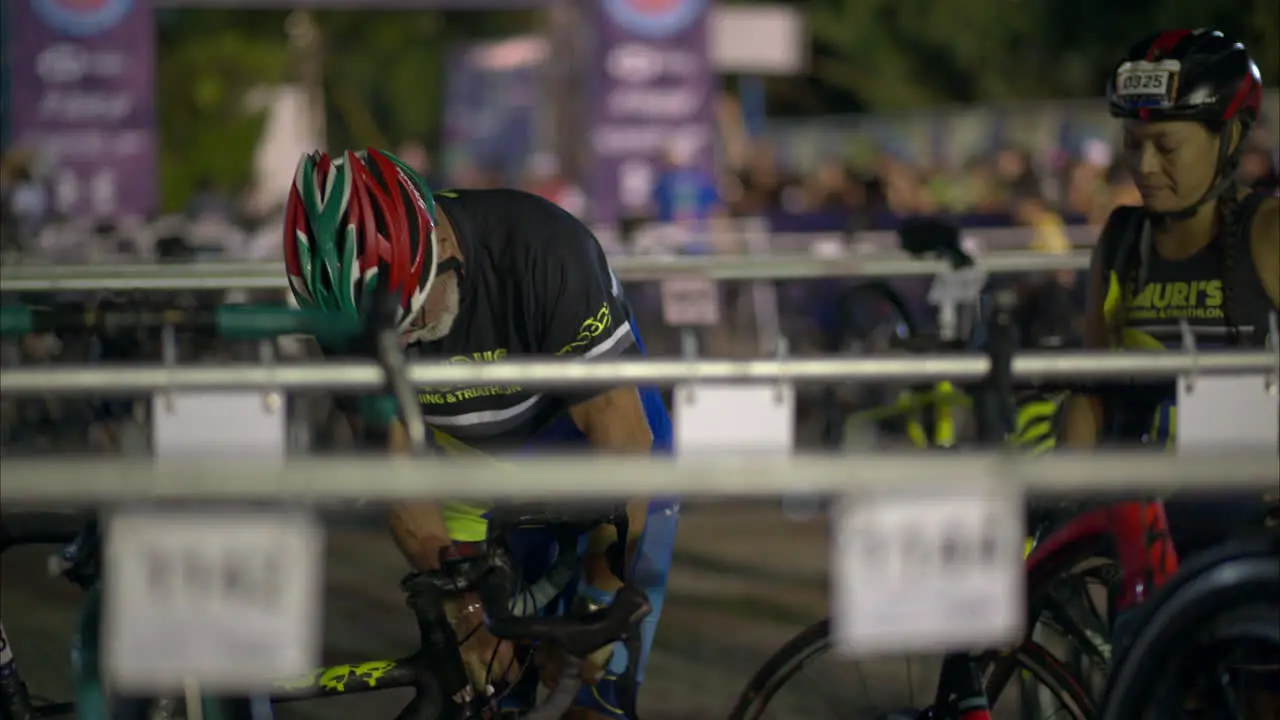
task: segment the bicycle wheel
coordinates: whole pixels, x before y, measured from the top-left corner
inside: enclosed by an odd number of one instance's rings
[[[1218,707],[1207,716],[1244,718],[1230,706],[1240,701],[1227,681],[1231,670],[1248,664],[1273,668],[1280,663],[1280,563],[1277,559],[1278,542],[1271,549],[1237,554],[1206,567],[1184,568],[1189,575],[1177,580],[1148,607],[1140,630],[1112,673],[1100,718],[1104,720],[1130,720],[1148,717],[1177,717],[1194,691],[1199,703],[1212,703]]]
[[[889,283],[876,281],[860,283],[844,290],[837,299],[829,326],[825,330],[825,343],[827,352],[845,355],[860,355],[888,350],[895,340],[919,335],[919,324],[899,292]],[[848,449],[866,444],[860,440],[852,440],[847,422],[850,415],[856,408],[879,407],[891,402],[895,392],[886,388],[833,383],[824,387],[820,405],[824,446],[834,449]],[[884,431],[892,432],[900,421],[896,418],[889,422],[880,421],[865,429],[868,433],[877,435]]]
[[[907,699],[898,695],[886,702],[851,703],[845,698],[836,699],[810,691],[785,703],[778,702],[779,693],[811,665],[830,652],[831,646],[829,621],[825,620],[811,626],[795,637],[769,659],[750,681],[729,716],[730,720],[780,720],[784,718],[815,720],[820,718],[866,720],[874,718],[914,718],[913,713],[932,702],[936,689],[924,682],[916,689],[914,678],[938,676],[939,660],[920,659],[921,665],[913,672],[910,658],[907,663]],[[1057,709],[1041,714],[1025,715],[1030,699],[988,686],[988,693],[1013,701],[996,707],[995,718],[1014,720],[1091,720],[1092,701],[1067,670],[1046,650],[1034,643],[1027,642],[992,663],[991,669],[1009,667],[1009,676],[1021,673],[1037,682],[1056,702]],[[872,686],[882,687],[883,677],[870,678],[859,668],[857,688],[870,694]],[[818,684],[820,688],[853,687],[846,669],[840,669],[838,678]]]
[[[1058,688],[1080,713],[1069,717],[1090,717],[1111,662],[1109,589],[1116,579],[1115,566],[1106,556],[1107,541],[1103,536],[1083,536],[1029,569],[1028,615],[1031,632],[1020,650],[1011,654],[985,653],[979,662],[993,706],[1015,679],[1033,678],[1046,688]],[[756,674],[739,697],[732,720],[758,718],[780,688],[811,659],[829,650],[828,621],[809,627],[772,656]],[[1070,666],[1087,668],[1093,672],[1073,675],[1050,649],[1061,649]],[[1017,663],[1027,657],[1037,668],[1023,668]],[[1060,642],[1053,642],[1042,633],[1056,635]],[[1088,596],[1087,602],[1079,602],[1075,595]],[[932,702],[933,687],[929,687],[927,701]],[[1053,669],[1035,673],[1050,665]]]

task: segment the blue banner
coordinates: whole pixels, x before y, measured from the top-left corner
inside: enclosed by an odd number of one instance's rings
[[[533,146],[542,95],[540,82],[547,55],[547,47],[543,38],[519,37],[501,41],[476,43],[459,46],[449,53],[444,103],[445,108],[443,169],[448,181],[467,185],[466,171],[480,169],[497,174],[503,184],[518,184]]]

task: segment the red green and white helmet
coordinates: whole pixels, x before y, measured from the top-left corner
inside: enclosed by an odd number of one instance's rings
[[[396,322],[400,332],[407,332],[426,299],[437,272],[438,254],[434,199],[422,180],[403,162],[389,154],[370,149],[360,152],[348,151],[336,158],[320,151],[302,156],[287,203],[284,236],[284,253],[289,284],[299,306],[357,316],[380,293],[389,292],[400,299]]]

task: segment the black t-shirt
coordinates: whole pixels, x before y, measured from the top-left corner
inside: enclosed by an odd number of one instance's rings
[[[630,308],[597,240],[582,222],[547,200],[525,192],[504,189],[448,191],[434,195],[439,211],[445,214],[455,230],[463,257],[459,312],[448,335],[437,341],[410,346],[410,356],[422,359],[447,359],[453,362],[496,362],[519,356],[575,356],[583,358],[610,357],[638,351],[630,320]],[[601,392],[597,389],[544,392],[519,386],[494,385],[478,387],[421,388],[419,400],[426,422],[482,450],[521,445],[535,438],[572,405]]]

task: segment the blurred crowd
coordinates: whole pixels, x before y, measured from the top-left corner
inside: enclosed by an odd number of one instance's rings
[[[1065,235],[1054,230],[1061,225],[1100,225],[1116,205],[1140,203],[1137,189],[1110,143],[1090,140],[1072,152],[1007,147],[953,167],[933,167],[886,153],[860,168],[833,158],[805,171],[787,166],[767,142],[750,143],[737,154],[739,160],[713,175],[691,167],[674,148],[655,173],[650,204],[633,209],[631,222],[713,223],[719,218],[766,217],[774,229],[788,232],[893,229],[904,217],[945,214],[967,227],[1025,226],[1037,229],[1035,243],[1047,251],[1064,251]],[[11,245],[59,218],[53,181],[31,153],[13,149],[0,160],[0,220],[3,224],[3,242]],[[515,185],[550,199],[575,214],[587,215],[587,197],[581,185],[566,177],[553,153],[532,154]],[[500,175],[478,167],[465,167],[443,176],[422,144],[408,141],[394,149],[434,187],[486,188],[514,184]],[[1240,182],[1264,192],[1276,192],[1280,185],[1275,142],[1263,133],[1255,133],[1240,162]],[[251,218],[235,194],[205,183],[187,200],[184,216],[250,224],[264,219],[260,212]]]

